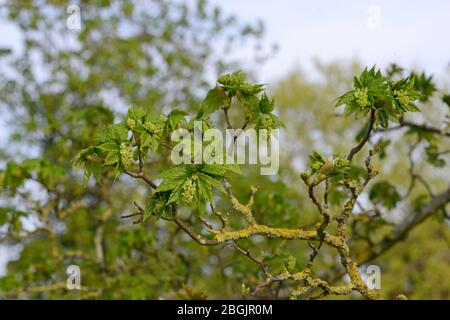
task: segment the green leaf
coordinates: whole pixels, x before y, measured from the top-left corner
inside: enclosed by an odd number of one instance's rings
[[[209,165],[205,165],[201,170],[203,172],[212,175],[216,175],[225,177],[230,171],[238,174],[242,174],[240,167],[238,164],[213,164]]]
[[[13,161],[9,161],[7,165],[4,173],[3,182],[3,188],[8,189],[14,195],[18,187],[22,186],[25,180],[26,179],[30,176],[28,172],[22,168],[19,164]]]
[[[128,112],[128,118],[131,119],[135,120],[136,122],[141,121],[146,114],[145,110],[142,108],[130,108]]]
[[[226,193],[226,191],[223,185],[222,184],[221,178],[215,178],[203,173],[199,172],[200,173],[197,173],[199,181],[200,180],[208,186],[216,189],[221,192]]]
[[[439,152],[438,153],[438,148],[436,145],[432,144],[431,144],[425,148],[425,150],[427,157],[427,162],[428,162],[434,166],[437,167],[441,168],[445,166],[447,164],[446,163],[445,159],[441,158]]]
[[[6,56],[11,54],[12,53],[12,49],[3,47],[1,47],[0,50],[0,57]]]
[[[74,166],[84,170],[84,180],[88,180],[91,175],[93,175],[97,181],[100,181],[100,177],[102,170],[102,166],[103,158],[100,153],[98,153],[96,147],[91,146],[80,151],[80,152],[77,156],[74,161]]]
[[[186,125],[186,121],[185,117],[188,113],[182,110],[175,109],[170,112],[167,117],[167,121],[166,125],[168,131],[172,131],[176,129],[180,126]]]
[[[202,109],[204,113],[205,116],[209,115],[215,111],[221,108],[225,108],[229,107],[230,103],[230,99],[227,95],[224,89],[220,86],[217,86],[213,89],[209,90],[205,98],[202,103]]]
[[[127,127],[124,123],[118,123],[120,124],[116,124],[109,126],[105,133],[101,138],[102,142],[107,142],[114,141],[118,143],[119,144],[127,140],[128,138],[128,133],[129,131]]]
[[[447,94],[442,97],[442,101],[450,108],[450,94]]]
[[[118,150],[109,152],[108,153],[103,163],[104,166],[113,165],[114,165],[120,162],[120,152],[121,151]]]
[[[369,193],[369,198],[372,202],[381,204],[382,205],[389,209],[393,209],[396,205],[401,199],[401,198],[395,187],[388,182],[382,181],[374,184],[371,189]]]
[[[203,179],[201,177],[197,179],[197,190],[198,194],[197,196],[199,200],[202,199],[206,199],[211,201],[212,199],[213,194],[212,193],[212,189],[208,183]]]
[[[275,103],[274,99],[270,100],[267,96],[266,93],[263,93],[259,103],[259,107],[261,112],[264,113],[270,113],[274,110],[275,104]]]
[[[96,147],[100,149],[103,151],[118,151],[120,150],[120,146],[115,142],[107,142],[100,145]]]
[[[163,179],[163,181],[156,190],[156,192],[160,192],[169,191],[175,189],[184,183],[184,182],[190,175],[190,171],[188,165],[174,165],[157,175],[155,179]]]
[[[383,160],[386,156],[386,148],[390,145],[391,141],[392,140],[380,139],[377,143],[375,147],[376,152],[379,154],[379,158]]]
[[[433,76],[428,76],[423,72],[419,74],[412,73],[411,76],[415,78],[414,86],[415,90],[419,93],[419,100],[422,102],[427,102],[429,99],[437,89],[435,85],[432,80]]]
[[[181,200],[183,193],[182,194],[183,188],[183,183],[180,183],[173,189],[167,202],[167,205],[174,203],[180,200]]]
[[[140,137],[140,146],[141,150],[144,150],[146,148],[150,147],[152,144],[152,136],[146,131],[142,133]]]

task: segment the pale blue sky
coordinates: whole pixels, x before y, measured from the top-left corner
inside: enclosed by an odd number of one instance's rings
[[[269,81],[280,77],[295,65],[310,66],[312,59],[316,57],[324,61],[357,58],[364,64],[384,66],[394,61],[404,66],[411,67],[417,66],[431,73],[442,74],[449,71],[448,67],[450,60],[450,1],[429,0],[425,1],[408,1],[404,0],[378,1],[352,0],[327,1],[259,0],[213,0],[213,2],[221,5],[226,12],[234,13],[247,22],[260,17],[265,23],[267,32],[266,39],[270,42],[277,42],[280,47],[279,53],[262,67],[260,75],[262,81]],[[373,22],[374,10],[369,6],[377,6],[379,10],[380,23]]]

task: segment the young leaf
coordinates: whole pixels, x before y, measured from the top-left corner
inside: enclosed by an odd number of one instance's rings
[[[163,182],[157,187],[156,192],[170,191],[174,189],[183,184],[184,182],[189,176],[190,171],[188,165],[174,165],[164,171],[155,177],[158,179],[163,179]]]

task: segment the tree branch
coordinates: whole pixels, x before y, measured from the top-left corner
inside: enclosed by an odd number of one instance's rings
[[[374,126],[375,118],[375,111],[373,108],[370,113],[369,125],[365,135],[358,145],[356,146],[352,149],[347,157],[347,160],[352,161],[354,155],[360,151],[369,139]]]
[[[124,173],[134,178],[136,178],[144,180],[152,189],[156,190],[157,186],[154,182],[149,179],[144,173],[145,172],[138,172],[138,173],[125,170]]]
[[[178,212],[177,207],[176,205],[172,205],[172,214],[174,222],[185,232],[194,240],[198,243],[205,246],[215,246],[219,244],[220,243],[216,240],[212,240],[203,238],[202,236],[197,233],[182,221],[178,216]]]

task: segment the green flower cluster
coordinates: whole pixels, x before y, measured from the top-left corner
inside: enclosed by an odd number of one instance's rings
[[[270,115],[271,114],[261,114],[259,121],[259,129],[265,129],[269,130],[273,129],[273,125],[274,125],[272,118]]]
[[[145,220],[152,215],[153,215],[158,219],[165,214],[170,214],[171,208],[167,204],[169,194],[166,192],[153,193],[153,194],[148,200],[146,204],[143,220]]]
[[[324,156],[315,151],[309,156],[310,162],[310,166],[311,170],[303,172],[300,177],[309,185],[316,185],[327,178],[332,176],[346,172],[350,165],[350,161],[343,157],[337,155],[332,159],[328,159]],[[310,181],[309,178],[314,176],[314,180]]]
[[[358,104],[361,108],[361,109],[365,108],[368,104],[368,89],[366,88],[359,89],[359,88],[355,90],[354,95]]]
[[[159,212],[165,208],[166,206],[167,199],[163,197],[157,197],[155,200],[155,211],[158,212]]]
[[[122,164],[124,168],[128,168],[132,165],[133,159],[133,153],[132,148],[130,144],[125,142],[120,144],[120,159]]]
[[[146,121],[143,125],[143,127],[153,135],[155,135],[159,137],[163,134],[166,122],[166,120],[167,120],[165,116],[161,115],[158,120],[154,121]]]
[[[319,171],[325,163],[327,161],[326,157],[325,157],[316,151],[314,151],[309,157],[310,161],[311,173],[313,174]]]
[[[319,171],[321,169],[325,162],[319,161],[317,161],[311,164],[311,170],[312,168],[313,172],[315,172]]]
[[[410,102],[411,101],[410,98],[405,90],[401,89],[397,90],[394,90],[393,92],[394,96],[400,104],[401,106],[406,107]]]
[[[197,178],[198,178],[196,174],[193,174],[190,178],[186,180],[183,186],[183,193],[182,200],[185,205],[190,205],[192,202],[197,192],[196,182]]]
[[[127,125],[130,129],[134,129],[136,126],[137,125],[136,120],[132,119],[133,118],[128,118],[127,121]]]
[[[340,157],[336,157],[334,160],[334,167],[337,169],[343,169],[349,166],[350,162],[350,161],[345,158]]]
[[[218,83],[227,86],[241,86],[245,81],[245,74],[241,72],[235,72],[233,73],[220,76],[217,80]]]

